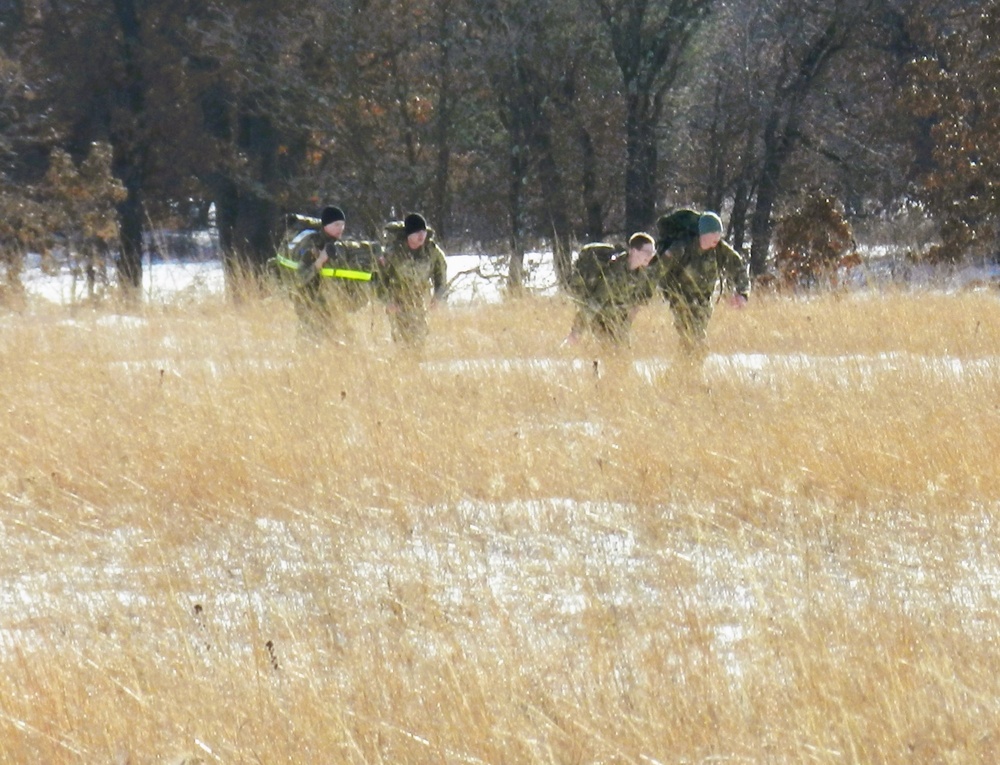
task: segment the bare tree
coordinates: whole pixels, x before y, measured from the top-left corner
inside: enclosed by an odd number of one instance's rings
[[[997,258],[1000,223],[1000,139],[996,126],[1000,123],[1000,104],[995,94],[1000,90],[1000,1],[972,4],[956,0],[925,5],[912,29],[924,52],[915,58],[910,69],[911,87],[903,91],[902,105],[909,113],[927,123],[928,158],[919,176],[918,195],[941,223],[941,242],[930,250],[928,257],[953,263],[970,254]],[[937,17],[940,26],[928,25],[928,20]]]
[[[507,170],[506,191],[511,257],[509,275],[510,286],[516,289],[521,286],[525,234],[529,224],[528,195],[535,197],[534,214],[537,230],[550,237],[554,246],[557,274],[568,273],[573,227],[567,192],[567,173],[559,159],[558,110],[555,104],[568,72],[573,69],[572,40],[577,28],[574,22],[577,6],[561,0],[492,0],[479,6],[478,19],[480,30],[501,30],[491,35],[484,57],[499,120],[507,135]]]
[[[706,206],[717,208],[730,201],[730,238],[741,247],[749,234],[753,274],[766,271],[775,210],[783,199],[804,187],[815,187],[837,195],[860,197],[874,190],[876,178],[891,174],[896,150],[895,137],[880,128],[892,105],[891,73],[894,65],[883,44],[888,37],[886,10],[892,0],[837,0],[825,3],[772,0],[734,4],[716,19],[717,44],[712,51],[704,77],[695,82],[696,91],[711,98],[691,101],[688,130],[695,160],[688,159],[687,183]]]
[[[626,144],[625,195],[625,224],[628,231],[644,229],[652,224],[656,213],[658,154],[656,131],[661,122],[666,97],[675,84],[690,51],[689,46],[711,7],[711,0],[673,0],[653,4],[647,0],[594,0],[609,35],[610,46],[621,73],[625,100],[624,133]]]
[[[212,162],[214,144],[205,140],[198,111],[199,99],[184,68],[195,58],[195,46],[188,32],[205,19],[206,6],[193,0],[158,0],[154,2],[80,0],[39,5],[32,29],[30,59],[33,79],[40,84],[38,101],[50,132],[76,159],[84,156],[94,142],[108,142],[113,149],[113,173],[122,182],[127,196],[119,205],[119,284],[134,295],[141,283],[144,231],[155,212],[201,191],[197,183],[199,169]]]

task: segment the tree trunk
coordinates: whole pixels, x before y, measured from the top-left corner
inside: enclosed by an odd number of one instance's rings
[[[141,50],[140,26],[135,0],[114,0],[115,16],[122,34],[121,54],[124,76],[121,95],[126,107],[123,123],[112,126],[111,137],[115,158],[115,173],[122,181],[128,196],[119,206],[121,251],[117,263],[120,283],[126,292],[135,296],[142,284],[142,269],[144,214],[143,196],[144,176],[143,127],[146,97],[146,86],[139,58]]]
[[[758,192],[757,201],[751,221],[750,231],[751,235],[750,272],[752,276],[759,276],[766,273],[772,226],[771,217],[777,192],[777,183],[770,179],[762,179]]]
[[[733,209],[730,216],[730,234],[729,239],[733,247],[738,251],[742,251],[746,238],[746,228],[750,205],[756,189],[753,179],[754,175],[755,157],[754,143],[755,137],[753,133],[748,133],[745,146],[742,167],[735,184],[733,192]]]
[[[523,287],[523,260],[524,256],[523,233],[523,216],[522,203],[524,178],[527,171],[524,147],[512,138],[510,150],[508,189],[508,211],[510,223],[510,258],[508,272],[508,289],[513,293],[519,293]]]
[[[451,148],[451,131],[453,112],[452,41],[451,37],[453,25],[448,22],[451,12],[450,2],[441,3],[439,27],[442,31],[439,47],[438,66],[439,90],[436,130],[437,152],[435,174],[433,185],[433,218],[437,230],[442,237],[446,236],[451,206],[448,188],[450,172]]]
[[[233,231],[234,251],[240,256],[241,268],[245,275],[260,275],[267,260],[274,255],[275,249],[274,226],[279,217],[279,213],[273,201],[258,194],[243,192],[238,198],[236,224]]]
[[[598,193],[598,165],[592,137],[586,127],[581,121],[578,128],[577,135],[581,158],[581,188],[585,218],[584,223],[584,241],[600,241],[604,238],[603,208]]]
[[[757,201],[751,224],[751,244],[750,271],[756,277],[766,272],[769,246],[773,226],[772,215],[781,191],[780,177],[798,139],[802,108],[806,98],[834,57],[844,46],[844,30],[852,28],[854,18],[837,14],[828,19],[825,26],[806,48],[797,64],[792,67],[790,82],[780,89],[773,103],[763,134],[763,153],[757,190]]]
[[[231,179],[225,181],[226,192],[217,202],[220,238],[223,248],[227,290],[235,297],[241,296],[246,286],[245,277],[260,277],[268,259],[274,255],[275,243],[274,227],[280,217],[278,207],[266,190],[273,188],[279,176],[277,160],[280,142],[274,124],[268,116],[256,114],[244,114],[239,121],[239,145],[254,169],[253,177],[261,191]]]
[[[730,217],[730,223],[729,240],[734,249],[741,251],[745,242],[746,228],[746,219],[749,211],[750,195],[747,178],[740,178],[735,185],[733,196],[733,207]]]
[[[242,270],[241,261],[236,245],[236,229],[240,214],[240,201],[239,192],[235,183],[231,178],[216,175],[211,182],[216,208],[216,227],[218,232],[225,282],[228,290],[233,290],[238,279],[236,275]],[[230,297],[238,298],[237,294],[230,293]]]
[[[780,104],[775,106],[764,133],[764,154],[762,160],[760,177],[757,188],[756,204],[751,223],[751,238],[750,271],[754,277],[766,273],[769,247],[773,225],[772,216],[780,189],[780,175],[793,146],[793,136],[797,129],[797,120],[794,113],[788,116],[783,127],[779,126],[781,119],[780,113],[785,107]],[[786,108],[794,110],[795,106],[791,105]]]
[[[442,113],[440,117],[438,131],[438,142],[433,195],[434,202],[433,215],[435,226],[442,238],[446,236],[451,209],[449,186],[451,152],[449,132],[450,112],[449,96],[442,94],[440,105]]]
[[[722,124],[725,120],[724,111],[722,107],[722,87],[718,85],[715,89],[711,121],[707,131],[709,152],[706,158],[708,170],[706,178],[705,191],[703,196],[706,209],[717,212],[721,211],[726,190],[726,166],[727,148],[721,139],[722,131]]]
[[[540,185],[543,190],[543,205],[553,240],[554,262],[556,276],[560,284],[567,284],[572,265],[572,255],[571,250],[572,228],[563,178],[559,171],[554,152],[551,119],[542,109],[536,116],[533,125],[534,140],[533,145],[538,155],[538,168]]]
[[[655,181],[657,158],[658,154],[655,139],[654,122],[645,103],[647,96],[630,94],[626,106],[626,135],[627,149],[625,175],[625,221],[626,235],[646,229],[655,221],[656,187]]]
[[[128,194],[126,200],[118,206],[120,253],[116,263],[120,282],[128,297],[136,297],[142,285],[143,227],[143,205],[141,199],[141,191],[137,184],[126,179],[125,184]]]

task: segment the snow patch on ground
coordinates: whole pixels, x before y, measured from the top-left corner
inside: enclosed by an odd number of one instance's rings
[[[225,290],[224,272],[220,260],[191,262],[179,261],[155,261],[151,263],[147,260],[143,268],[142,292],[147,302],[158,303],[223,294]],[[505,288],[506,266],[504,259],[485,255],[452,255],[447,257],[448,277],[450,282],[449,303],[459,305],[496,302],[501,299]],[[86,301],[86,282],[65,266],[54,273],[46,273],[36,266],[29,266],[21,278],[28,294],[58,304],[71,305]],[[548,253],[532,252],[525,255],[526,288],[538,294],[555,294],[557,287],[552,259]]]
[[[843,274],[839,282],[842,287],[861,292],[870,291],[875,295],[880,288],[891,285],[911,289],[937,289],[947,291],[970,289],[995,289],[1000,286],[1000,263],[986,263],[949,267],[913,263],[873,251],[862,265]],[[143,293],[147,301],[155,303],[223,294],[226,288],[221,261],[217,259],[197,260],[146,258],[143,265]],[[460,253],[448,255],[449,303],[460,305],[497,302],[502,299],[505,289],[508,259],[497,255]],[[64,266],[55,274],[42,272],[37,257],[29,257],[22,279],[28,294],[59,304],[76,304],[86,299],[86,282]],[[536,294],[551,295],[559,291],[551,252],[533,251],[524,255],[524,271],[525,288]],[[114,279],[113,268],[108,276]]]

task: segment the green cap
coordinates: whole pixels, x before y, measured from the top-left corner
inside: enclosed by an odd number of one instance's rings
[[[698,223],[698,231],[699,235],[715,233],[723,233],[723,227],[722,222],[718,215],[712,212],[704,212],[700,217]]]

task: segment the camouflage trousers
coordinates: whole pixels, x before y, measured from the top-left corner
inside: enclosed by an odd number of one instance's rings
[[[325,297],[317,284],[309,283],[298,287],[291,292],[291,297],[296,315],[299,321],[299,330],[302,335],[314,337],[321,337],[328,331],[329,323],[329,313]]]
[[[707,353],[707,330],[713,311],[713,303],[709,300],[695,299],[674,293],[667,296],[673,317],[674,324],[680,339],[682,351],[688,356],[694,358],[703,358]]]
[[[391,304],[388,313],[393,341],[408,345],[422,345],[429,334],[427,308],[422,304]]]
[[[601,342],[618,346],[627,346],[630,342],[630,332],[632,321],[632,312],[627,306],[602,306],[597,308],[586,306],[579,309],[575,317],[572,329],[574,333],[580,334],[587,329]]]
[[[291,296],[294,308],[299,321],[299,334],[315,339],[330,337],[344,337],[350,335],[347,314],[359,311],[368,303],[369,297],[368,290],[364,288],[359,289],[352,285],[330,284],[317,282],[304,285],[292,291]]]

